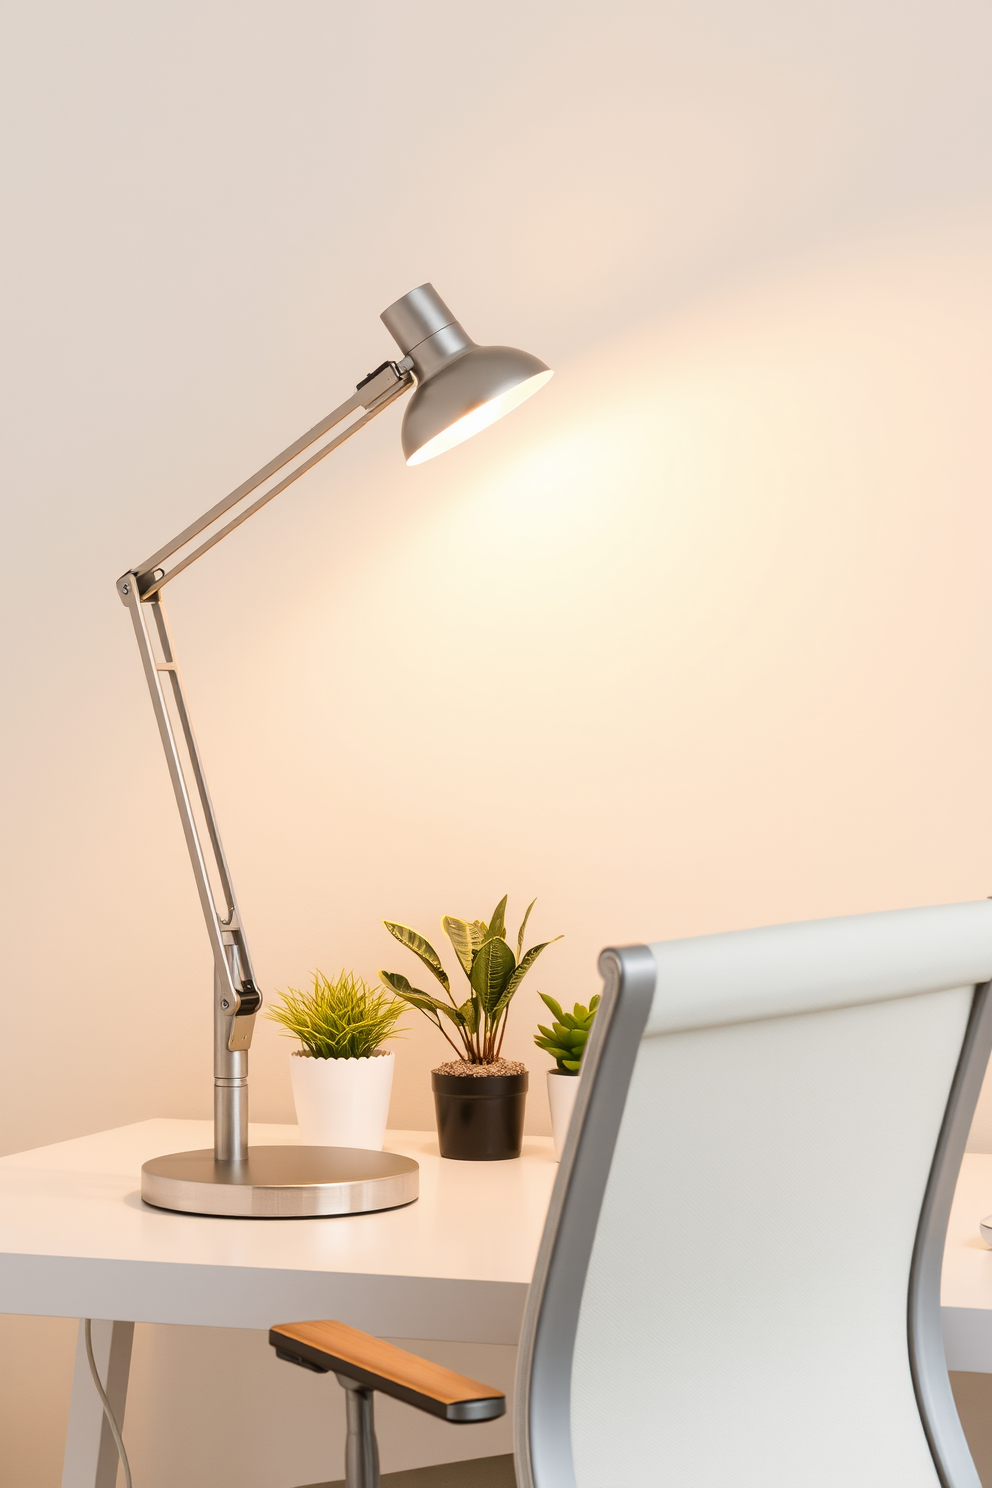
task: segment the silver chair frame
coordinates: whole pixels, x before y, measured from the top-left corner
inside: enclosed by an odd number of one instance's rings
[[[640,1041],[651,1009],[657,977],[656,961],[648,945],[605,950],[599,961],[605,984],[602,1001],[585,1056],[576,1109],[560,1164],[522,1329],[516,1387],[515,1454],[518,1488],[577,1488],[572,1453],[570,1395],[573,1357],[582,1296],[602,1202]],[[955,1407],[945,1360],[940,1313],[940,1279],[944,1244],[955,1186],[992,1045],[992,982],[977,986],[928,1181],[917,1230],[907,1298],[907,1331],[911,1372],[920,1415],[942,1488],[982,1488]]]

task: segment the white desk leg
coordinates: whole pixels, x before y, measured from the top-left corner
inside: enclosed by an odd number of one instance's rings
[[[61,1488],[115,1488],[119,1457],[90,1373],[86,1354],[83,1320],[79,1325]],[[134,1323],[93,1319],[92,1342],[95,1361],[118,1425],[123,1427],[134,1327]]]

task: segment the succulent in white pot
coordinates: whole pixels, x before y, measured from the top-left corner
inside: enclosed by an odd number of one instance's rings
[[[534,1037],[535,1044],[553,1056],[556,1062],[554,1069],[546,1072],[556,1160],[560,1160],[575,1104],[583,1053],[600,1000],[599,994],[593,997],[588,1007],[575,1003],[572,1013],[566,1013],[555,999],[543,993],[538,993],[554,1018],[552,1026],[538,1025],[539,1031]]]
[[[281,1002],[268,1010],[268,1015],[301,1044],[289,1061],[297,1119],[303,1145],[383,1149],[395,1059],[380,1045],[400,1032],[395,1026],[404,1004],[344,969],[333,981],[317,970],[310,991],[289,988]]]

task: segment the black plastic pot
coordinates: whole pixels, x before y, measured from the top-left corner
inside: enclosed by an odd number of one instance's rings
[[[484,1076],[455,1075],[432,1073],[432,1084],[441,1157],[472,1161],[498,1161],[520,1157],[528,1080],[527,1071],[519,1074]]]

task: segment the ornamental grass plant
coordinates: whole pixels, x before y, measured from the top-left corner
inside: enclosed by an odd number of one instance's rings
[[[282,1003],[267,1009],[267,1016],[282,1025],[288,1035],[299,1040],[306,1054],[318,1059],[359,1059],[371,1057],[385,1040],[398,1036],[403,1030],[395,1027],[404,1005],[378,987],[371,986],[353,973],[342,970],[335,979],[328,979],[318,968],[313,975],[313,983],[309,992],[291,988],[282,995]]]

